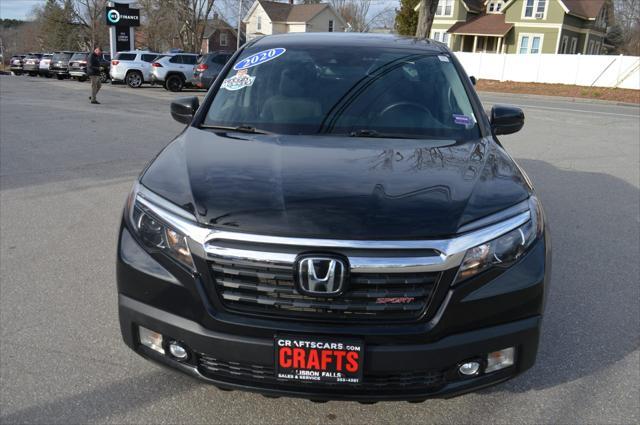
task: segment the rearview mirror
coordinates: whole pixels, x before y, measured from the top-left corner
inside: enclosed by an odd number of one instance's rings
[[[174,119],[179,122],[185,124],[190,124],[199,106],[199,101],[198,97],[186,97],[177,99],[171,103],[171,114]]]
[[[491,118],[490,116],[491,127],[495,135],[502,135],[511,134],[519,131],[524,125],[524,113],[520,108],[504,105],[494,105],[491,111]]]

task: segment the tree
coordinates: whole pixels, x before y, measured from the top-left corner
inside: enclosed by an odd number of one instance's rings
[[[613,39],[617,36],[617,41],[616,46],[621,53],[635,56],[640,55],[640,0],[615,0],[613,4],[615,13],[614,35]],[[609,24],[613,24],[613,17],[609,15]]]
[[[74,21],[80,25],[82,29],[82,43],[87,50],[92,50],[96,44],[105,44],[108,40],[107,36],[108,32],[105,20],[105,13],[107,4],[107,0],[74,0],[72,3],[74,15]]]
[[[183,49],[192,52],[199,52],[206,28],[206,24],[212,12],[214,4],[214,0],[165,0],[162,7],[167,7],[173,16],[173,23],[179,27],[180,42]]]
[[[385,21],[387,16],[394,10],[391,5],[381,9],[374,14],[370,13],[373,0],[331,0],[330,3],[342,17],[348,25],[350,30],[356,32],[367,32],[373,27]]]
[[[395,28],[398,33],[402,35],[412,36],[416,34],[416,32],[418,21],[418,13],[415,9],[420,0],[401,0],[400,8],[397,12],[395,20]]]
[[[419,38],[428,38],[430,33],[433,22],[438,5],[438,0],[421,0],[419,7],[419,13],[417,26],[415,35]]]

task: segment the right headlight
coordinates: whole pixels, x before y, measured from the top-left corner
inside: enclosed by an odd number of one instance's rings
[[[530,212],[531,217],[529,221],[517,228],[493,240],[469,249],[467,251],[459,269],[456,279],[454,283],[458,283],[482,272],[492,267],[509,267],[521,258],[538,238],[542,235],[543,229],[541,205],[535,196],[531,196],[529,200]]]
[[[195,271],[195,267],[187,241],[186,236],[158,217],[153,210],[139,202],[136,196],[137,190],[134,188],[127,203],[127,207],[129,211],[129,219],[134,231],[148,250],[162,253],[186,267],[191,271]]]

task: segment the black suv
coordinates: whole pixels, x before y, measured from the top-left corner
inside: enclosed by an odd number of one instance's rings
[[[90,53],[86,52],[82,53],[76,53],[69,59],[69,74],[80,81],[86,81],[88,78],[87,67],[88,57]],[[99,58],[100,66],[100,77],[102,83],[106,83],[109,79],[109,73],[111,62],[110,54],[106,53],[102,53]]]
[[[423,400],[430,397],[452,396],[502,382],[530,368],[536,359],[550,260],[550,246],[542,207],[527,176],[508,154],[496,136],[517,132],[525,122],[521,109],[496,105],[487,116],[468,76],[447,46],[432,41],[381,35],[307,33],[267,36],[247,43],[226,66],[200,107],[196,97],[173,101],[171,115],[188,127],[143,170],[128,199],[120,228],[117,267],[120,326],[125,343],[137,353],[225,389],[237,389],[320,400]]]
[[[229,60],[233,56],[233,52],[216,52],[212,53],[206,54],[199,59],[194,70],[194,78],[196,87],[208,90],[211,86],[224,66]]]
[[[69,70],[69,62],[71,58],[75,53],[70,51],[58,51],[53,54],[51,61],[49,69],[52,75],[55,75],[58,80],[62,80],[70,77]]]

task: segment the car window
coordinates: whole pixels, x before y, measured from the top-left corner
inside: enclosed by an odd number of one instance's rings
[[[192,55],[183,55],[183,56],[182,60],[184,64],[193,65],[195,65],[196,64],[198,60],[198,56]]]
[[[60,52],[62,53],[55,53],[52,58],[52,61],[66,61],[70,59],[72,55],[72,53],[64,52]]]
[[[332,50],[316,47],[297,47],[265,50],[252,47],[243,52],[225,78],[208,111],[204,124],[226,126],[251,126],[276,133],[291,134],[377,134],[381,137],[400,137],[465,140],[479,137],[480,133],[475,115],[458,71],[447,56],[428,52],[365,48]]]
[[[210,62],[214,64],[223,65],[230,59],[230,56],[226,55],[217,55],[213,57]]]
[[[45,55],[44,54],[43,59],[49,59],[53,56],[51,55]]]
[[[142,54],[142,60],[146,62],[150,63],[156,60],[158,55],[154,54]]]
[[[75,53],[70,59],[71,61],[80,60],[86,60],[88,54],[86,53]]]
[[[169,62],[172,63],[177,64],[181,64],[182,62],[182,55],[175,55],[169,59]]]
[[[109,54],[103,54],[103,59],[107,61],[110,61],[111,59],[111,55]]]
[[[122,61],[134,61],[136,57],[136,54],[134,53],[118,53],[116,57],[117,60]]]

